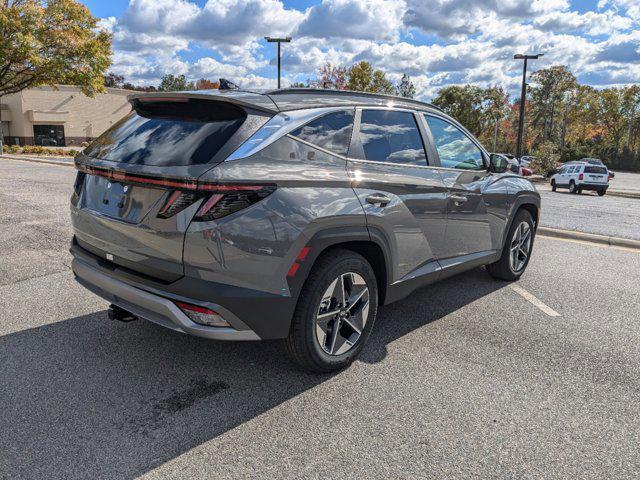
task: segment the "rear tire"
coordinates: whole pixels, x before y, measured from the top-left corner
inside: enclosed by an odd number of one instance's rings
[[[552,179],[551,184],[551,188],[554,193],[557,189],[557,187],[554,179],[553,181]]]
[[[332,249],[322,254],[315,263],[302,289],[293,317],[289,335],[285,340],[285,348],[290,358],[302,368],[316,372],[324,373],[342,369],[348,366],[358,357],[371,332],[377,315],[378,301],[377,281],[373,269],[364,257],[352,251],[343,249]],[[341,286],[342,298],[337,289]],[[346,297],[344,303],[339,300]]]
[[[507,234],[500,259],[492,264],[486,265],[486,269],[491,276],[499,280],[514,281],[519,279],[524,272],[529,262],[532,250],[535,235],[534,224],[531,214],[527,210],[519,209],[515,216]],[[529,241],[516,252],[517,261],[513,262],[515,242],[518,228],[522,231],[527,230],[529,235]],[[526,251],[526,258],[524,258],[524,253],[520,254],[520,250]],[[526,227],[522,225],[526,223]]]
[[[598,190],[597,192],[599,196],[604,196],[606,194],[606,190]]]
[[[572,180],[571,179],[569,186],[569,192],[573,194],[576,194],[577,192],[577,190],[575,182]]]

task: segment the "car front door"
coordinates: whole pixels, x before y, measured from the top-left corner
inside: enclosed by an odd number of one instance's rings
[[[429,138],[437,151],[441,174],[448,191],[446,239],[440,262],[444,268],[458,264],[462,261],[481,261],[483,257],[492,255],[501,248],[503,231],[506,227],[506,219],[508,203],[508,193],[505,184],[498,180],[502,177],[487,171],[488,156],[474,139],[460,127],[439,115],[423,114],[427,125]]]
[[[413,111],[384,108],[357,108],[353,134],[349,153],[348,167],[354,190],[365,210],[368,226],[372,235],[380,234],[385,238],[391,252],[392,281],[405,280],[415,277],[432,274],[437,275],[439,270],[437,259],[442,253],[446,223],[446,190],[438,170],[430,167],[423,139],[425,134],[424,127]]]

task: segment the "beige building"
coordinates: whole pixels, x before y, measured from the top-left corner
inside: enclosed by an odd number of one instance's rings
[[[78,87],[61,85],[56,88],[50,87],[41,87],[29,89],[16,94],[4,96],[0,99],[0,117],[4,135],[5,144],[57,146],[76,146],[84,142],[93,140],[130,111],[130,105],[127,101],[127,97],[132,91],[114,88],[106,88],[107,92],[91,98],[83,94]]]

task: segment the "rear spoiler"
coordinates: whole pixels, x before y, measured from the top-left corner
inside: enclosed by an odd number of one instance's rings
[[[136,100],[144,100],[146,99],[160,101],[164,99],[171,101],[176,101],[194,99],[228,102],[237,105],[241,107],[253,109],[276,115],[280,110],[269,96],[254,92],[241,90],[203,90],[200,91],[160,92],[137,93],[128,96],[127,99],[131,104]]]

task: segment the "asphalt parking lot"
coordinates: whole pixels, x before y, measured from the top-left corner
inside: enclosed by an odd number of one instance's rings
[[[594,192],[583,192],[580,196],[569,193],[567,189],[559,189],[555,192],[551,191],[550,186],[538,184],[536,186],[542,197],[542,212],[540,222],[542,226],[582,232],[640,240],[640,199],[607,195],[600,197]],[[640,175],[638,175],[638,182],[640,185]]]
[[[142,321],[124,324],[106,320],[106,303],[83,289],[71,278],[67,249],[70,233],[67,210],[74,170],[15,161],[0,162],[0,412],[0,478],[303,478],[467,478],[471,477],[526,478],[637,478],[640,469],[640,251],[538,237],[529,269],[516,286],[492,280],[481,268],[418,291],[402,302],[383,308],[363,357],[348,370],[334,375],[309,375],[293,368],[280,353],[278,342],[220,343],[178,334]],[[546,195],[544,219],[550,215]]]

